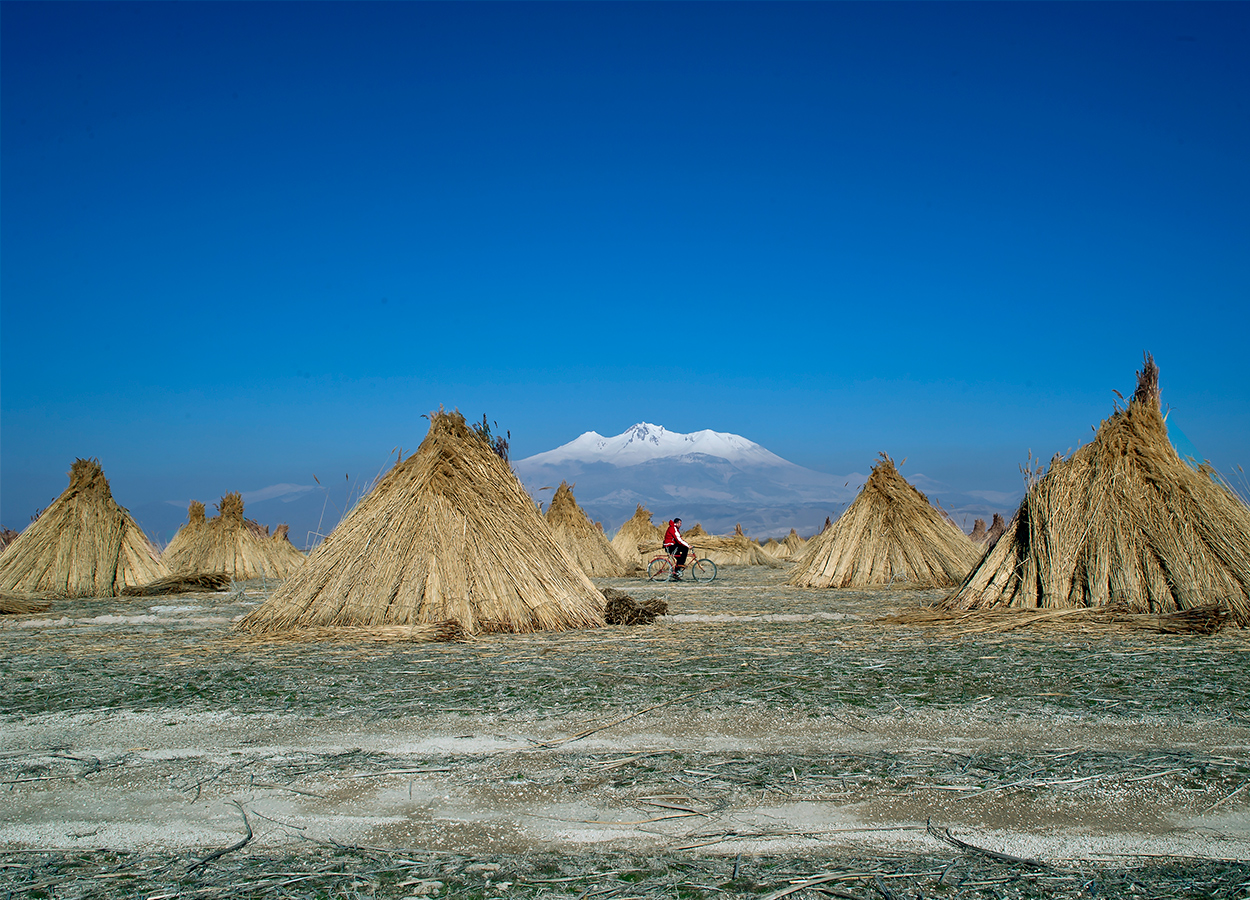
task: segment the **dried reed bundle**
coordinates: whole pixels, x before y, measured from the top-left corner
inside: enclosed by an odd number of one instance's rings
[[[19,533],[6,527],[0,527],[0,553],[18,537]]]
[[[98,460],[77,459],[70,470],[70,486],[0,556],[0,592],[52,594],[74,597],[115,596],[122,587],[151,581],[169,574],[147,537],[127,511],[115,502]]]
[[[162,558],[172,572],[184,574],[222,573],[238,580],[287,578],[303,564],[304,557],[284,540],[276,540],[268,535],[268,528],[251,523],[243,515],[244,506],[241,494],[236,492],[225,495],[218,505],[219,515],[206,521],[203,517],[204,505],[193,501],[189,510],[189,522],[178,532]]]
[[[1143,631],[1171,634],[1211,634],[1225,627],[1233,620],[1228,608],[1216,603],[1165,614],[1133,613],[1121,606],[1089,608],[1025,609],[1004,607],[957,611],[936,607],[906,610],[880,620],[882,624],[931,627],[959,635],[998,633],[1028,628],[1037,628],[1098,633]]]
[[[41,612],[45,611],[50,605],[49,601],[41,597],[0,592],[0,614],[14,615]]]
[[[547,524],[556,539],[590,577],[622,577],[640,571],[640,566],[626,564],[615,551],[601,530],[595,527],[577,503],[569,484],[563,480],[553,497],[545,515]]]
[[[1158,369],[1148,353],[1131,401],[1100,424],[1093,441],[1065,458],[1056,456],[1045,474],[1032,483],[1005,533],[945,603],[951,609],[1105,607],[1115,605],[1137,614],[1178,612],[1217,603],[1227,607],[1239,626],[1250,625],[1250,509],[1215,479],[1210,468],[1193,469],[1181,460],[1169,441],[1160,405]]]
[[[694,537],[705,536],[709,534],[700,523],[696,522],[694,526],[687,532],[683,532],[683,537],[688,539]],[[661,534],[661,540],[664,535]]]
[[[171,560],[181,558],[188,553],[190,548],[200,539],[201,532],[207,527],[206,522],[205,504],[199,501],[191,500],[188,509],[188,522],[180,527],[162,553],[162,558],[168,567]]]
[[[208,573],[204,574],[183,574],[170,576],[142,585],[124,587],[119,593],[124,596],[157,596],[183,593],[220,592],[228,590],[231,583],[231,576],[220,573]]]
[[[788,548],[773,538],[768,538],[764,543],[760,545],[763,551],[776,558],[781,559],[783,553],[788,553]]]
[[[466,423],[462,415],[440,411],[430,414],[430,431],[415,454],[397,464],[342,521],[299,570],[236,627],[253,633],[280,634],[303,629],[435,625],[453,620],[468,634],[571,629],[604,625],[602,598],[587,577],[560,547],[508,465]]]
[[[651,522],[651,513],[638,503],[634,516],[623,524],[611,541],[611,545],[623,561],[645,567],[646,563],[640,545],[656,545],[663,539],[664,531]]]
[[[711,559],[718,566],[766,566],[770,568],[783,568],[783,562],[767,553],[758,545],[744,535],[714,536],[705,535],[695,536],[684,534],[683,536],[692,547],[692,556]],[[639,545],[640,553],[649,561],[663,548],[659,541],[653,541]]]
[[[968,538],[975,543],[982,544],[986,541],[986,524],[984,519],[980,518],[976,518],[974,522],[974,526]]]
[[[861,587],[899,583],[909,586],[954,586],[975,566],[979,554],[969,538],[930,504],[925,496],[899,474],[891,458],[883,453],[857,498],[831,527],[815,538],[787,583],[800,587],[833,588]]]
[[[771,539],[763,545],[763,550],[778,559],[784,561],[795,560],[802,552],[807,543],[798,535],[796,530],[792,528],[789,534],[779,542]]]
[[[993,546],[1006,531],[1006,524],[1001,514],[994,513],[992,523],[986,534],[984,542],[986,546]]]

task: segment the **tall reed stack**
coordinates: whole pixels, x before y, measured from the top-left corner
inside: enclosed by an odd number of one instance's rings
[[[979,554],[973,542],[941,512],[930,504],[926,496],[903,478],[890,457],[883,453],[856,499],[831,526],[810,541],[788,583],[795,586],[821,588],[850,588],[896,584],[911,587],[949,587],[958,584],[976,563]]]
[[[171,574],[158,557],[154,547],[126,509],[116,503],[98,460],[78,458],[71,467],[69,487],[0,555],[0,592],[55,595],[70,597],[117,596],[125,586],[143,584]]]
[[[578,504],[568,483],[563,480],[555,493],[545,514],[545,519],[555,538],[590,577],[622,577],[637,571],[639,567],[627,565],[616,552],[600,528],[596,527]]]
[[[560,630],[604,625],[602,597],[576,563],[562,549],[509,467],[467,423],[459,412],[430,414],[430,430],[415,454],[397,463],[309,557],[303,568],[237,625],[241,630],[275,637],[294,636],[302,630],[340,629],[366,637],[372,634],[417,640],[438,639],[433,632],[471,634]]]
[[[1226,607],[1239,626],[1250,625],[1250,508],[1218,481],[1209,466],[1192,467],[1181,460],[1169,440],[1160,402],[1159,371],[1148,353],[1129,403],[1100,424],[1093,440],[1065,458],[1056,455],[1046,472],[1034,481],[1003,535],[945,604],[950,609],[1115,607],[1131,613],[1167,614],[1217,604]]]

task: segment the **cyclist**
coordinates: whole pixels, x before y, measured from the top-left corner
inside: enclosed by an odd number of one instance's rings
[[[675,564],[671,580],[679,581],[691,546],[683,540],[680,533],[681,518],[675,518],[668,523],[668,527],[663,540],[663,545],[666,552],[675,558]]]

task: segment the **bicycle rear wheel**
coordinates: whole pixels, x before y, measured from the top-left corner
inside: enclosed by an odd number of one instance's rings
[[[660,556],[651,560],[648,565],[647,572],[649,580],[654,581],[660,581],[667,580],[671,572],[671,564],[669,560],[666,556]]]
[[[697,582],[710,582],[716,579],[717,573],[717,568],[715,563],[709,559],[697,559],[689,568],[692,579]]]

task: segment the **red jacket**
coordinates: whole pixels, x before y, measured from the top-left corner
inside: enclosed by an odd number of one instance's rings
[[[669,545],[678,544],[689,549],[690,545],[683,540],[681,536],[678,528],[674,522],[670,521],[663,540],[664,545]]]

